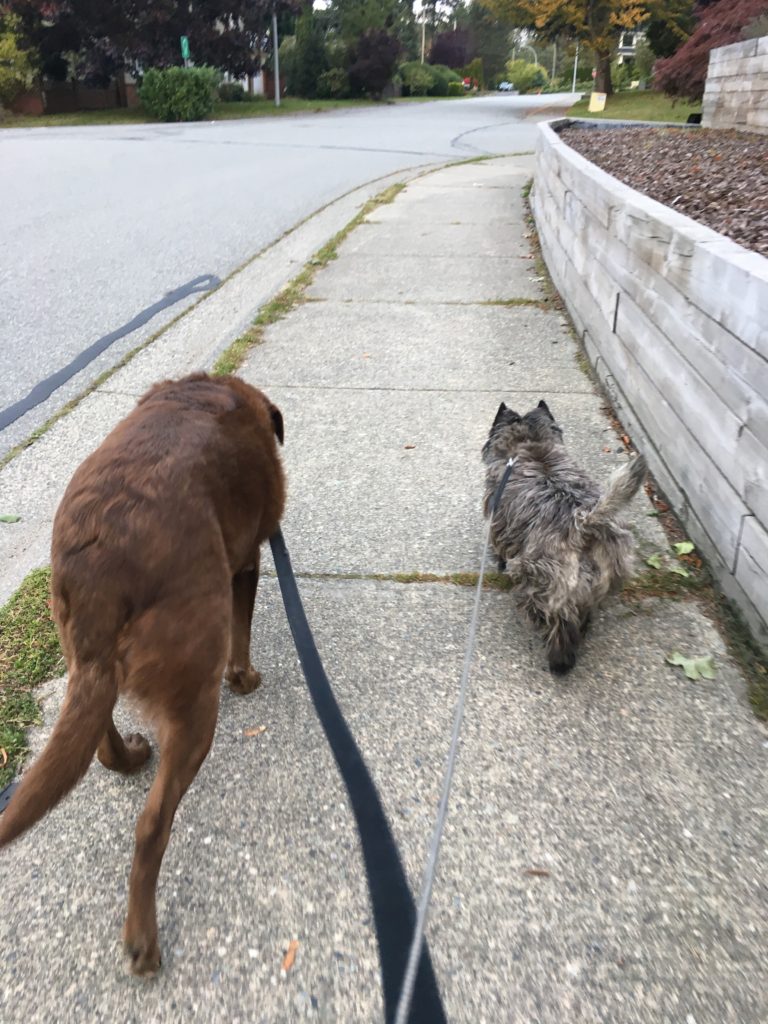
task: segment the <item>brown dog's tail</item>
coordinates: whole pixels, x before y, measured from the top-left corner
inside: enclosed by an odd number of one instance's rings
[[[644,481],[647,471],[647,464],[644,456],[640,455],[621,467],[612,477],[608,484],[606,491],[597,503],[585,516],[582,525],[584,529],[600,527],[611,521],[620,510],[630,502]]]
[[[25,773],[7,809],[0,817],[0,848],[10,842],[38,821],[71,790],[87,771],[100,740],[107,730],[117,697],[117,685],[113,667],[92,662],[78,668],[71,674],[65,700],[58,720],[48,742],[40,756]]]

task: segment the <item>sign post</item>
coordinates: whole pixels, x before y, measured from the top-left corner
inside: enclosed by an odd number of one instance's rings
[[[184,35],[180,37],[180,44],[181,54],[184,61],[184,66],[187,67],[189,66],[190,51],[189,40],[188,36]]]

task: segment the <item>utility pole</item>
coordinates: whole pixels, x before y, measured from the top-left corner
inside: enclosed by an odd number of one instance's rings
[[[426,13],[423,7],[422,10],[422,28],[421,51],[421,64],[425,64],[425,37],[426,17]]]
[[[279,53],[279,45],[276,8],[274,5],[272,11],[272,32],[273,54],[274,87],[275,91],[275,106],[280,107],[280,90]]]
[[[576,93],[576,87],[577,73],[579,54],[579,42],[577,42],[574,64],[573,74],[572,89],[572,93]]]
[[[556,72],[557,50],[557,43],[555,39],[553,42],[553,55],[552,66],[551,79],[554,80]]]

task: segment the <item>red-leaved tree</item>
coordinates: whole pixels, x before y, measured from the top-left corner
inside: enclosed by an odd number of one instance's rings
[[[654,69],[655,86],[672,96],[698,101],[703,97],[707,73],[710,49],[731,44],[742,40],[742,30],[755,19],[768,11],[768,0],[718,0],[713,4],[705,6],[700,4],[696,9],[697,25],[690,37],[671,57],[656,62]]]

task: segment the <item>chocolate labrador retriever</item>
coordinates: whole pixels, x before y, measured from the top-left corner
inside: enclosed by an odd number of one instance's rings
[[[233,690],[244,695],[259,686],[260,678],[249,658],[251,620],[258,579],[260,544],[276,530],[284,508],[285,482],[276,441],[283,442],[282,413],[259,391],[235,377],[213,378],[200,374],[155,385],[74,474],[54,521],[52,549],[52,605],[69,671],[68,689],[59,719],[43,752],[26,773],[0,823],[0,846],[7,844],[48,812],[83,777],[95,753],[106,768],[130,774],[147,761],[151,752],[147,740],[139,734],[120,736],[111,717],[119,692],[135,698],[155,727],[160,754],[159,767],[137,825],[124,940],[134,974],[150,974],[160,967],[155,901],[157,879],[177,806],[208,752],[214,735],[222,673]]]

